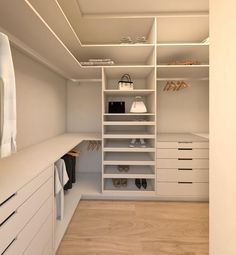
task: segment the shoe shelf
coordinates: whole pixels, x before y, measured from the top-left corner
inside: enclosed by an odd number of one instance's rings
[[[155,187],[154,180],[150,179],[147,179],[147,187],[145,190],[143,187],[140,189],[139,190],[135,184],[135,179],[127,179],[128,183],[127,182],[127,186],[116,187],[114,186],[111,178],[104,178],[104,192],[129,192],[146,193],[154,193],[155,189]]]
[[[155,139],[156,135],[154,134],[150,134],[139,132],[126,132],[120,133],[122,132],[116,133],[113,132],[109,133],[103,134],[103,138],[114,138],[119,139],[117,138],[124,139],[134,139],[132,138],[140,139],[138,138],[147,139]]]
[[[103,159],[104,165],[155,165],[155,153],[143,152],[104,152],[104,157]]]
[[[126,172],[122,171],[121,173],[118,169],[118,166],[114,165],[107,165],[109,166],[104,166],[104,177],[107,178],[140,178],[151,179],[155,179],[155,170],[153,166],[141,166],[137,165],[129,166],[129,170]]]
[[[153,140],[146,140],[145,143],[145,147],[140,144],[135,144],[135,146],[134,147],[130,147],[130,144],[131,140],[113,139],[105,139],[104,144],[104,152],[155,152],[155,147],[152,141]]]

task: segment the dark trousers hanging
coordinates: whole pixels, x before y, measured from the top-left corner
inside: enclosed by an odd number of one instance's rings
[[[72,183],[75,183],[76,181],[76,170],[75,172],[76,164],[76,158],[73,156],[67,154],[62,157],[62,158],[65,162],[67,172],[69,179],[69,180],[64,187],[64,190],[67,190],[72,188]]]

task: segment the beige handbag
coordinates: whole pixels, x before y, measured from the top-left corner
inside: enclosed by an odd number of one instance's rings
[[[125,74],[120,78],[122,79],[118,82],[119,88],[119,90],[125,91],[129,91],[134,89],[134,85],[129,74]]]
[[[146,113],[147,111],[147,109],[143,101],[141,96],[136,96],[135,99],[132,104],[130,111],[132,113]]]

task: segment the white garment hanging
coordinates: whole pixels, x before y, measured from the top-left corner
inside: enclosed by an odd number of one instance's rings
[[[58,220],[62,220],[64,216],[64,185],[68,182],[69,178],[67,173],[65,163],[63,159],[59,159],[59,160],[55,162],[54,169],[54,188],[56,200],[56,212],[57,218]]]
[[[0,114],[1,114],[0,133],[0,158],[8,156],[12,153],[16,151],[16,97],[15,78],[14,69],[11,52],[10,45],[8,38],[4,33],[0,33],[0,86],[1,100],[0,105],[1,109]]]

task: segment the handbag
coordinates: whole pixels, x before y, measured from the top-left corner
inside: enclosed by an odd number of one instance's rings
[[[119,89],[119,90],[123,90],[127,91],[132,90],[134,89],[134,85],[129,74],[124,74],[121,78],[119,82],[118,81]]]
[[[147,109],[143,101],[141,96],[136,96],[135,99],[132,104],[130,111],[132,113],[143,113],[147,112]]]
[[[111,101],[109,102],[108,103],[108,112],[111,113],[125,113],[125,102],[123,101]]]

